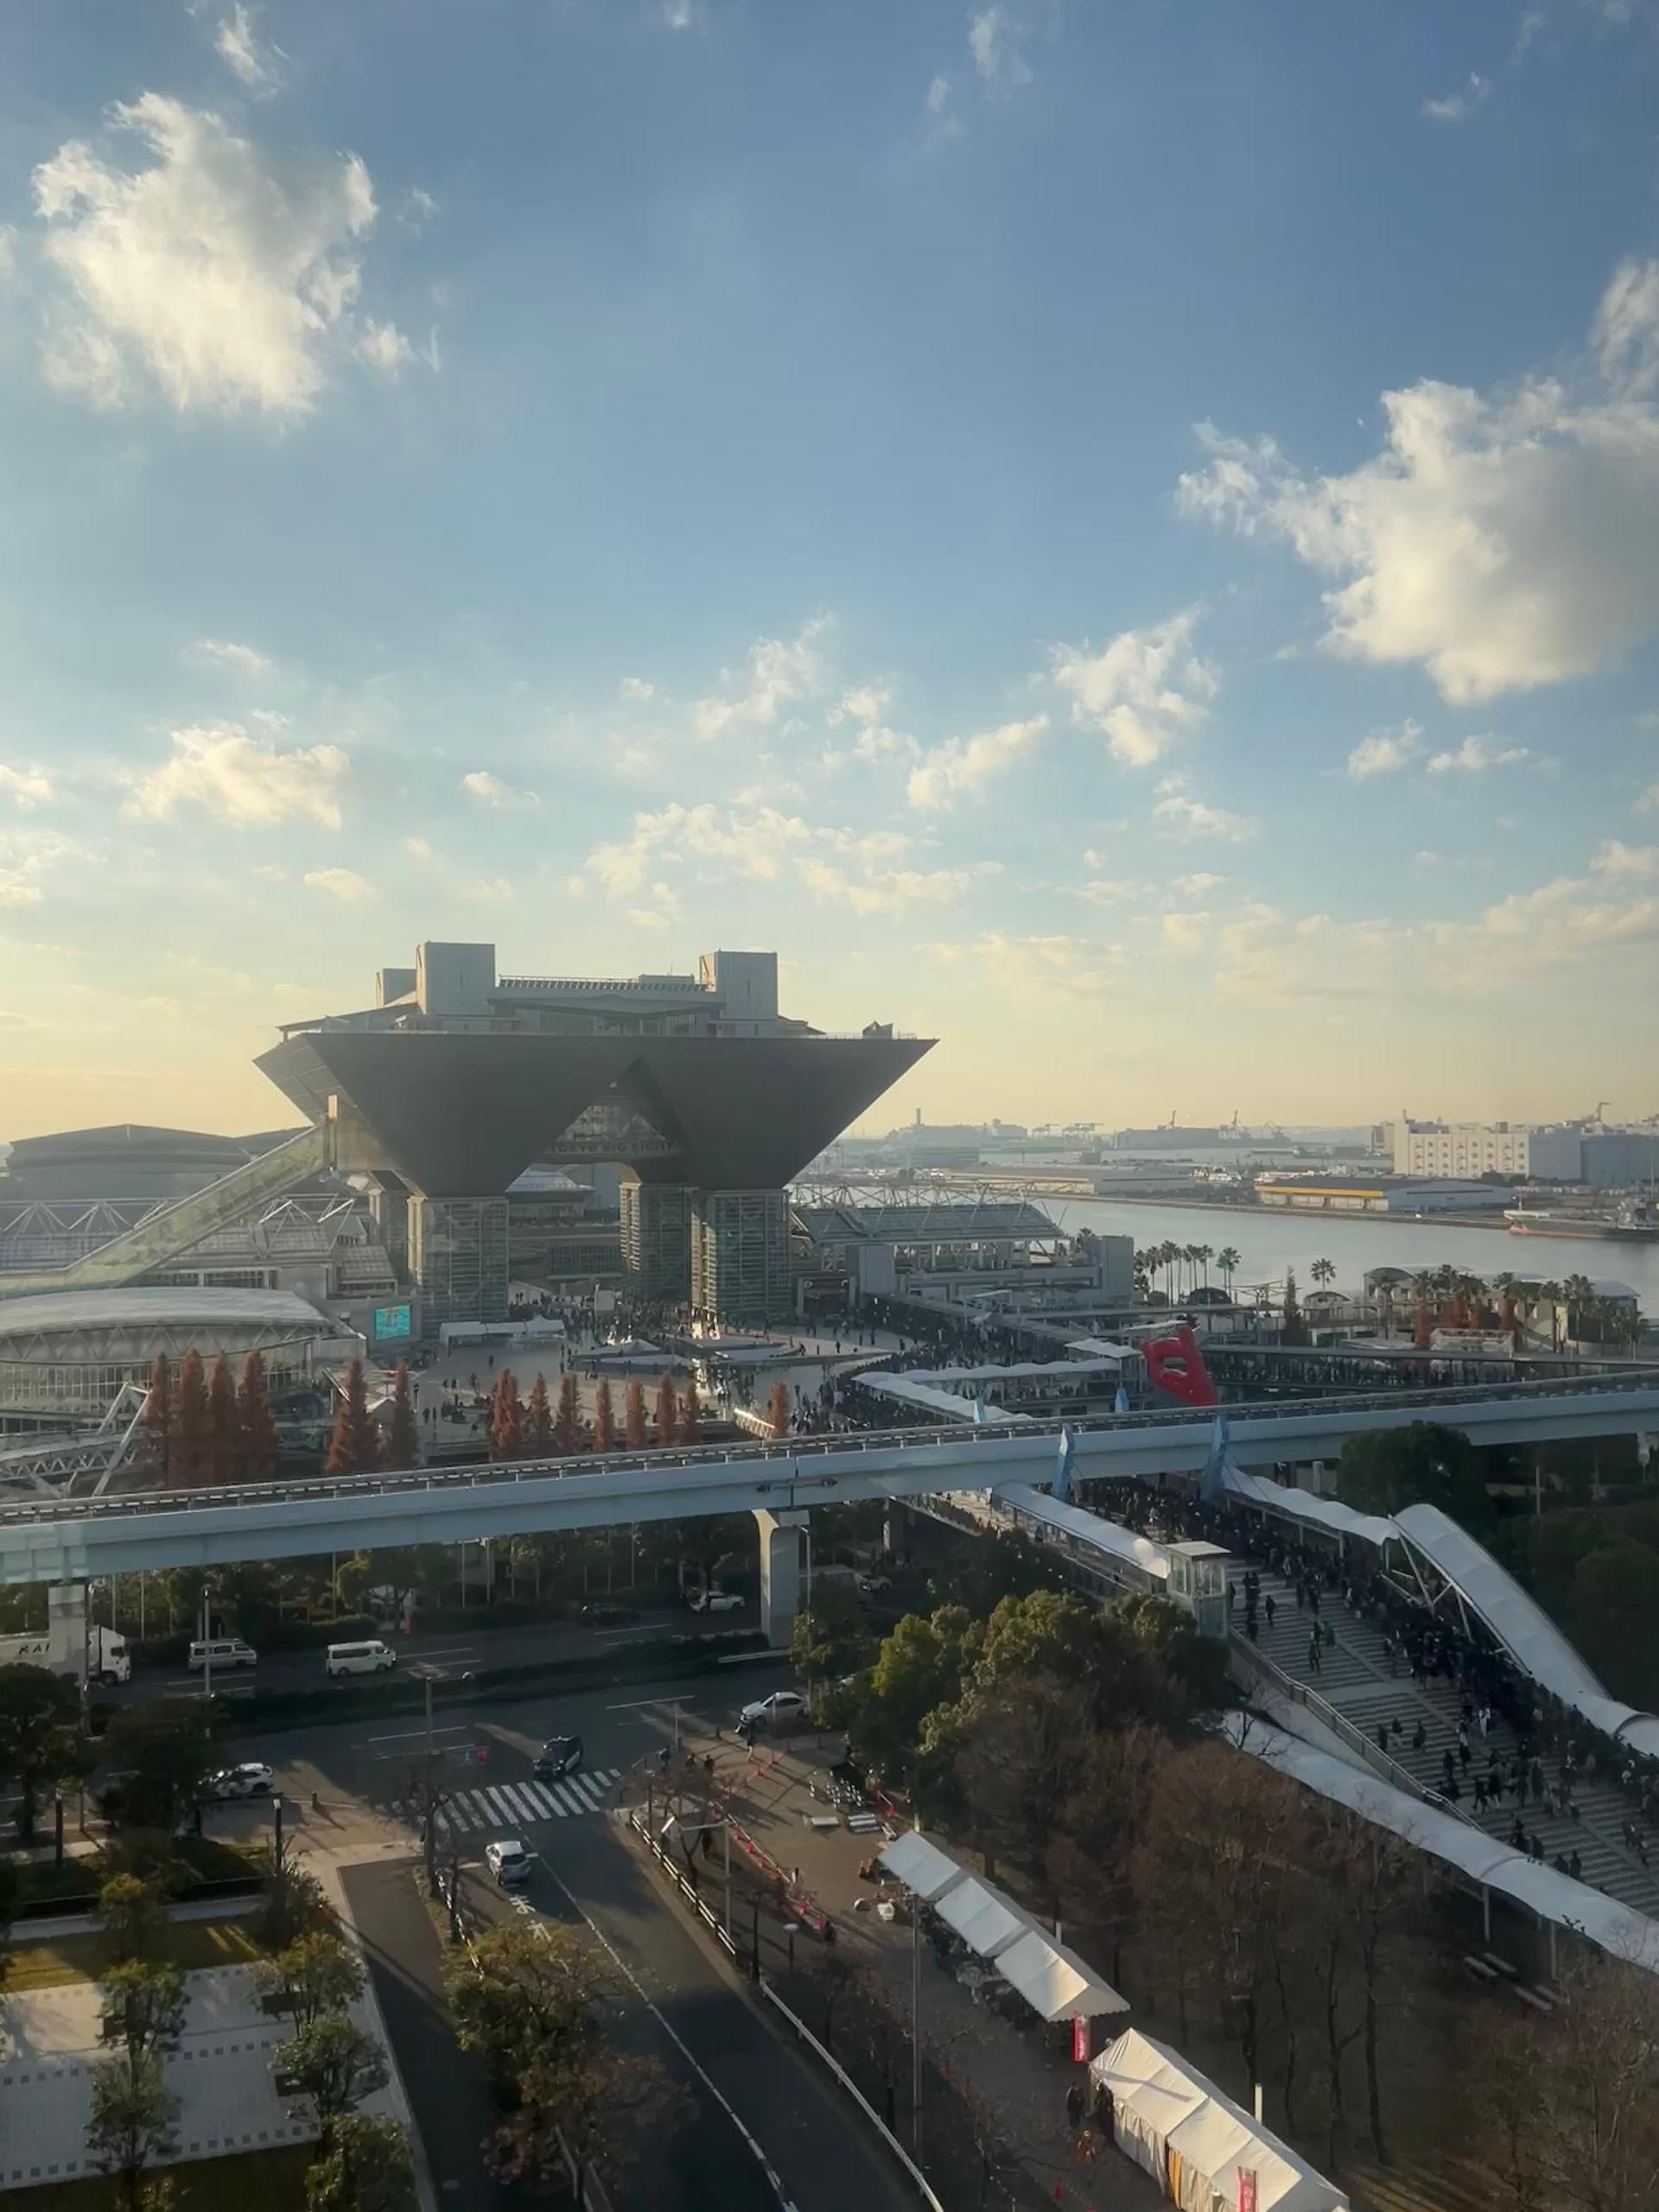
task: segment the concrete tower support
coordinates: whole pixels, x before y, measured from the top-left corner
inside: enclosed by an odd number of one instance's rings
[[[803,1535],[809,1518],[805,1510],[776,1514],[765,1509],[753,1509],[760,1536],[761,1626],[771,1645],[786,1648],[791,1641],[794,1622],[801,1603]]]
[[[506,1319],[509,1281],[508,1202],[505,1197],[436,1198],[412,1194],[408,1206],[410,1275],[420,1299],[423,1327],[432,1332],[444,1320],[495,1322]]]
[[[677,1302],[686,1300],[690,1281],[691,1216],[693,1192],[684,1185],[645,1182],[625,1177],[620,1189],[620,1236],[623,1263],[639,1294],[648,1298],[664,1298]]]
[[[785,1318],[792,1312],[786,1193],[781,1189],[705,1190],[695,1194],[690,1221],[690,1294],[693,1305],[705,1312],[748,1322]]]

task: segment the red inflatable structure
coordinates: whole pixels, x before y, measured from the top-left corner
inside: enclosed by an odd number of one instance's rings
[[[1193,1408],[1216,1406],[1219,1402],[1216,1387],[1207,1370],[1192,1327],[1182,1322],[1166,1335],[1141,1339],[1138,1347],[1145,1360],[1150,1381],[1156,1389]]]

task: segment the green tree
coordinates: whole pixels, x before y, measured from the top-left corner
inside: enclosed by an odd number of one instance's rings
[[[356,1954],[328,1929],[315,1929],[299,1937],[256,1969],[256,1983],[263,2001],[289,2020],[297,2033],[327,2015],[345,2012],[363,1991],[365,1978]]]
[[[390,1415],[384,1439],[383,1464],[391,1471],[414,1469],[421,1464],[420,1432],[414,1402],[411,1379],[407,1362],[399,1361],[395,1370]]]
[[[577,1931],[563,1923],[516,1920],[497,1924],[478,1937],[467,1957],[452,1961],[448,1982],[451,2009],[461,2048],[482,2056],[498,2082],[509,2082],[519,2077],[539,2050],[551,2044],[596,2050],[600,2046],[599,2005],[607,1983],[598,1953]]]
[[[168,1923],[166,1894],[158,1882],[124,1872],[105,1878],[99,1891],[99,1912],[101,1923],[100,1949],[112,1970],[131,1964],[147,1965],[155,1961],[165,1937]]]
[[[1221,1249],[1216,1256],[1217,1265],[1230,1298],[1233,1295],[1236,1273],[1242,1263],[1242,1255],[1234,1248],[1228,1246]]]
[[[34,1836],[39,1796],[46,1786],[91,1770],[91,1754],[80,1733],[81,1704],[74,1681],[32,1665],[0,1666],[0,1775],[16,1783],[19,1795],[16,1817],[18,1832],[26,1843]]]
[[[1334,1263],[1328,1259],[1321,1257],[1313,1262],[1309,1271],[1313,1281],[1322,1287],[1328,1287],[1335,1279],[1337,1271]]]
[[[180,2101],[166,2087],[159,2058],[153,2052],[137,2061],[124,2054],[94,2067],[91,2117],[86,2137],[89,2157],[101,2170],[117,2176],[118,2200],[125,2212],[143,2212],[144,2170],[151,2162],[169,2158],[177,2148],[175,2129]]]
[[[109,1764],[127,1772],[120,1786],[119,1816],[123,1822],[172,1832],[181,1815],[194,1803],[200,1777],[213,1770],[215,1762],[214,1721],[208,1700],[164,1697],[149,1703],[123,1708],[113,1716],[105,1741]]]
[[[1654,1604],[1659,1587],[1659,1551],[1628,1535],[1610,1535],[1610,1539],[1584,1554],[1573,1572],[1564,1611],[1564,1625],[1593,1665],[1602,1671],[1615,1691],[1632,1700],[1650,1700],[1659,1694],[1659,1642],[1654,1634]]]
[[[335,1923],[318,1877],[297,1863],[294,1852],[286,1847],[279,1853],[274,1843],[264,1847],[256,1864],[265,1884],[266,1899],[260,1932],[272,1951],[281,1952],[309,1932],[333,1930]]]
[[[1396,1429],[1356,1433],[1346,1439],[1336,1467],[1337,1493],[1344,1503],[1363,1513],[1388,1516],[1417,1502],[1433,1503],[1465,1528],[1480,1529],[1491,1521],[1492,1510],[1478,1454],[1464,1433],[1436,1423],[1415,1421]]]
[[[360,1357],[351,1360],[324,1463],[324,1471],[330,1475],[353,1475],[373,1471],[378,1465],[378,1435],[366,1403],[366,1384],[364,1363]]]
[[[240,1437],[236,1389],[227,1357],[222,1352],[215,1358],[208,1382],[203,1479],[209,1484],[226,1485],[236,1481]]]
[[[261,1353],[257,1350],[248,1352],[238,1392],[237,1407],[238,1434],[238,1478],[251,1484],[270,1480],[276,1473],[279,1452],[279,1440],[275,1415],[270,1403],[264,1365]]]
[[[959,1605],[977,1618],[988,1618],[1004,1598],[1020,1598],[1039,1591],[1063,1592],[1067,1586],[1064,1572],[1048,1551],[1016,1529],[964,1538],[931,1573],[929,1589],[936,1605]]]
[[[186,1352],[179,1365],[173,1426],[173,1480],[181,1487],[201,1486],[210,1476],[207,1389],[205,1370],[200,1352],[193,1348]]]
[[[175,2046],[182,2030],[187,2005],[183,1972],[170,1963],[132,1956],[111,1967],[100,1980],[100,2040],[106,2044],[121,2044],[129,2060],[136,2063],[149,2054],[158,2054]]]
[[[416,2212],[417,2200],[409,2145],[402,2126],[396,2121],[350,2112],[335,2120],[306,2175],[306,2212]]]
[[[868,1664],[871,1656],[871,1638],[855,1593],[842,1584],[814,1580],[808,1602],[798,1613],[792,1627],[791,1653],[793,1665],[809,1683],[830,1683]]]
[[[550,1456],[555,1447],[555,1422],[545,1376],[538,1370],[532,1384],[525,1415],[524,1440],[526,1456],[537,1459]],[[607,1391],[607,1384],[601,1387]]]
[[[1307,1344],[1307,1332],[1302,1315],[1294,1270],[1287,1268],[1281,1308],[1281,1343],[1287,1346],[1299,1346]]]
[[[850,1724],[849,1733],[860,1758],[876,1772],[894,1779],[902,1779],[913,1761],[928,1715],[941,1708],[954,1708],[961,1692],[963,1672],[983,1634],[963,1607],[943,1605],[930,1617],[906,1615],[882,1642],[863,1700]]]
[[[334,2121],[387,2084],[389,2071],[385,2055],[378,2042],[344,2014],[328,2013],[314,2019],[274,2053],[273,2068],[283,2081],[312,2099],[325,2138]]]

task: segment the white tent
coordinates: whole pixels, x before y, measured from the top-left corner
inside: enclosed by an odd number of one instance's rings
[[[1084,1961],[1057,1940],[1034,1928],[997,1954],[996,1970],[1045,2020],[1096,2017],[1128,2012],[1128,2001],[1092,1972]]]
[[[1035,1928],[1037,1923],[994,1885],[977,1876],[970,1876],[942,1894],[936,1908],[941,1917],[980,1956],[992,1960],[1020,1937]]]
[[[1091,2075],[1111,2092],[1117,2147],[1157,2179],[1184,2212],[1234,2212],[1240,2201],[1239,2173],[1255,2173],[1257,2212],[1348,2212],[1349,2199],[1167,2047],[1131,2029],[1120,2036],[1091,2063]]]
[[[918,1830],[905,1831],[881,1852],[879,1858],[883,1870],[925,1902],[935,1903],[951,1886],[964,1878],[967,1870]]]

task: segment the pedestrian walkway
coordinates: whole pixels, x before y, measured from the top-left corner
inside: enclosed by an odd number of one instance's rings
[[[620,1777],[620,1770],[603,1769],[547,1782],[526,1781],[456,1791],[436,1817],[440,1833],[461,1834],[493,1829],[515,1832],[527,1822],[590,1815],[606,1810],[607,1791]]]
[[[1391,1758],[1426,1789],[1443,1791],[1448,1756],[1459,1785],[1455,1810],[1497,1840],[1510,1844],[1517,1817],[1529,1838],[1537,1835],[1548,1863],[1579,1857],[1580,1879],[1650,1917],[1659,1918],[1659,1881],[1624,1838],[1630,1806],[1613,1781],[1579,1775],[1571,1795],[1578,1815],[1542,1790],[1556,1779],[1553,1762],[1520,1777],[1519,1744],[1514,1729],[1496,1715],[1486,1736],[1470,1726],[1466,1761],[1459,1740],[1464,1693],[1441,1675],[1413,1679],[1398,1652],[1390,1662],[1382,1630],[1336,1592],[1320,1590],[1318,1617],[1298,1600],[1295,1586],[1268,1569],[1257,1569],[1261,1588],[1256,1649],[1360,1729]],[[1474,1781],[1493,1782],[1499,1773],[1521,1779],[1522,1789],[1496,1789],[1483,1808],[1474,1802]],[[1244,1613],[1242,1587],[1232,1615],[1235,1629],[1242,1629]],[[1245,1562],[1235,1561],[1234,1581],[1241,1583]],[[1313,1649],[1316,1621],[1321,1633],[1317,1661]],[[1325,1629],[1334,1631],[1335,1643],[1325,1642]]]

